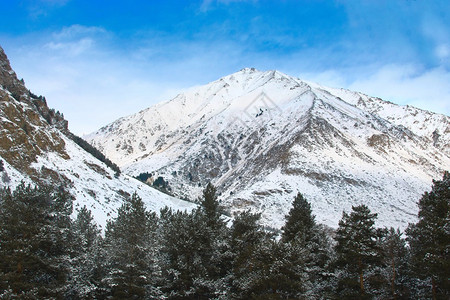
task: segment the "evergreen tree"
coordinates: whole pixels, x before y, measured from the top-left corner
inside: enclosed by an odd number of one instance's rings
[[[335,236],[336,244],[335,249],[337,256],[338,273],[339,283],[337,292],[341,298],[353,298],[358,297],[362,298],[371,297],[366,289],[364,278],[369,276],[371,269],[379,264],[381,258],[377,244],[378,233],[374,226],[374,224],[377,214],[372,214],[367,206],[363,205],[353,206],[350,215],[344,212]]]
[[[205,224],[198,218],[198,214],[176,211],[176,212],[166,208],[160,212],[161,226],[161,231],[160,240],[161,248],[159,260],[163,278],[164,278],[162,288],[166,295],[170,299],[176,299],[195,298],[204,299],[199,296],[199,279],[206,277],[206,267],[203,262],[202,255],[204,241],[200,233],[204,230]]]
[[[215,187],[209,183],[203,193],[203,197],[200,201],[201,206],[190,213],[174,212],[167,209],[161,210],[161,241],[162,269],[165,279],[164,291],[168,293],[170,298],[176,299],[186,297],[192,297],[200,299],[208,299],[225,294],[228,287],[228,279],[231,266],[231,253],[229,249],[229,231],[221,217]]]
[[[47,188],[33,188],[21,183],[12,194],[9,189],[0,191],[0,294],[8,290],[11,295],[27,298],[45,298],[62,297],[65,293],[67,275],[69,271],[69,253],[70,247],[72,202],[70,196],[61,189],[57,190]]]
[[[201,285],[200,289],[206,292],[201,292],[203,296],[212,297],[224,293],[227,288],[226,279],[227,275],[230,271],[231,267],[231,253],[229,247],[229,231],[224,220],[222,219],[221,215],[219,202],[216,193],[216,188],[209,182],[203,192],[203,196],[200,202],[201,206],[198,210],[193,212],[197,223],[204,225],[198,236],[200,242],[200,246],[202,250],[200,254],[202,263],[207,273],[197,278],[197,282]]]
[[[73,223],[73,235],[72,258],[71,269],[72,267],[71,277],[69,281],[70,291],[67,293],[68,297],[86,299],[94,298],[97,293],[99,281],[96,274],[98,266],[95,259],[101,246],[101,240],[100,231],[94,222],[91,212],[84,205],[79,212],[76,219]]]
[[[203,191],[203,196],[200,201],[201,205],[201,210],[203,213],[208,226],[210,229],[215,230],[223,223],[220,218],[219,203],[217,199],[216,193],[216,189],[210,182]]]
[[[105,241],[108,258],[108,268],[109,274],[105,279],[112,288],[111,292],[114,299],[130,299],[157,298],[159,294],[158,290],[154,288],[155,278],[154,279],[155,261],[155,238],[157,218],[155,213],[150,213],[146,211],[142,199],[135,193],[131,198],[127,199],[119,209],[117,216],[114,220],[108,222],[105,234]]]
[[[402,234],[399,229],[390,228],[387,231],[383,239],[382,238],[380,248],[382,248],[384,254],[383,258],[386,269],[386,279],[387,287],[385,293],[385,298],[398,299],[407,299],[411,298],[410,289],[411,282],[410,281],[408,267],[409,254],[406,245],[406,241],[402,238]]]
[[[310,203],[303,197],[301,193],[298,193],[294,199],[291,209],[286,217],[286,222],[282,229],[282,241],[286,242],[290,242],[296,239],[304,241],[309,241],[313,234],[313,230],[316,224],[315,222],[315,218],[312,214]]]
[[[255,274],[255,251],[263,245],[266,235],[263,231],[262,227],[259,223],[261,215],[259,214],[253,214],[249,211],[244,211],[235,217],[231,229],[231,249],[233,257],[232,268],[232,287],[230,292],[233,298],[244,299],[252,293],[257,277]]]
[[[292,261],[291,268],[291,273],[301,272],[295,276],[304,278],[302,285],[304,292],[304,296],[310,298],[317,298],[325,293],[328,287],[326,283],[331,274],[326,270],[329,268],[331,249],[331,244],[325,232],[323,227],[317,225],[309,203],[299,192],[293,201],[293,205],[286,218],[286,222],[282,229],[282,233],[281,242],[285,243],[286,253],[292,253],[290,260]],[[294,261],[301,261],[303,270],[299,268],[299,264]],[[287,264],[285,269],[290,268]]]
[[[246,211],[235,217],[231,230],[231,248],[233,255],[233,263],[232,286],[229,296],[234,299],[296,299],[305,292],[305,283],[307,280],[307,275],[305,271],[305,262],[306,250],[301,247],[295,247],[300,244],[288,244],[275,241],[273,234],[265,232],[259,223],[260,215]]]
[[[433,299],[442,299],[450,297],[450,191],[450,172],[445,172],[442,181],[433,181],[432,192],[426,192],[419,201],[419,211],[418,215],[419,221],[415,224],[410,224],[406,231],[407,237],[411,250],[413,264],[415,267],[416,273],[419,278],[427,278],[431,280],[431,288],[430,293]]]

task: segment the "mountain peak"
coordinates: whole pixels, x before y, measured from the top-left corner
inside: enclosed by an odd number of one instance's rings
[[[129,173],[135,176],[146,172],[163,177],[171,183],[172,190],[180,197],[196,197],[207,182],[212,181],[218,188],[224,205],[233,213],[250,208],[263,214],[266,225],[277,227],[281,224],[295,193],[300,190],[311,202],[319,221],[335,227],[343,209],[347,210],[363,201],[379,212],[388,210],[393,213],[383,214],[382,225],[404,227],[416,214],[415,202],[430,185],[433,178],[440,178],[443,170],[450,168],[450,143],[449,118],[422,111],[400,106],[356,92],[310,84],[275,70],[267,71],[246,68],[205,85],[194,88],[173,99],[111,124],[90,136],[90,141]]]
[[[289,78],[294,78],[284,73],[277,70],[264,70],[266,71],[260,70],[252,67],[248,67],[240,70],[239,71],[227,76],[225,76],[225,78],[227,77],[234,76],[239,74],[246,75],[256,75],[254,74],[269,76],[275,76]]]
[[[261,72],[255,68],[251,67],[247,67],[245,68],[244,68],[238,71],[237,73],[248,73]]]

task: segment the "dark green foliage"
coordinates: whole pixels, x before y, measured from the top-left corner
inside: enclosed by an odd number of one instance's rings
[[[121,172],[120,168],[114,163],[107,158],[106,158],[104,154],[97,149],[86,141],[80,137],[79,137],[74,134],[69,132],[67,136],[83,149],[105,164],[114,171],[115,171],[115,176],[119,176]]]
[[[159,217],[145,210],[143,201],[135,194],[127,199],[118,210],[117,217],[109,221],[103,240],[90,212],[86,207],[81,208],[76,219],[71,220],[72,204],[70,196],[62,189],[34,188],[22,184],[13,192],[6,189],[0,191],[0,299],[280,299],[448,299],[449,243],[449,174],[445,173],[443,181],[435,181],[431,192],[424,195],[420,201],[419,221],[407,229],[410,252],[399,230],[374,228],[375,217],[365,205],[355,206],[350,214],[344,213],[336,232],[322,225],[316,224],[309,203],[300,193],[296,196],[279,238],[260,225],[260,215],[245,211],[235,217],[230,228],[226,226],[214,185],[208,184],[199,200],[200,206],[189,213],[162,209]],[[336,241],[334,252],[330,240],[333,235]]]
[[[402,238],[402,234],[399,229],[389,228],[380,241],[380,247],[383,251],[383,260],[385,268],[385,284],[383,293],[385,298],[398,299],[407,299],[411,298],[411,295],[409,287],[413,285],[409,276],[408,264],[409,260],[409,253],[406,245],[406,241]]]
[[[97,287],[101,281],[98,278],[98,264],[96,260],[102,245],[102,240],[100,235],[100,231],[94,221],[91,213],[85,206],[82,207],[73,223],[72,229],[73,231],[72,235],[73,245],[71,251],[72,260],[71,261],[71,271],[68,286],[69,284],[70,290],[66,292],[66,297],[86,299],[93,298],[97,291]]]
[[[380,250],[377,246],[378,233],[374,226],[377,215],[371,213],[368,207],[363,204],[358,206],[353,206],[350,215],[344,212],[342,218],[339,222],[339,227],[336,233],[335,239],[337,243],[335,249],[337,255],[337,259],[339,283],[337,291],[341,298],[352,298],[356,297],[365,298],[370,298],[370,292],[367,287],[367,282],[371,279],[376,279],[371,272],[373,268],[380,264]]]
[[[239,299],[298,299],[301,294],[305,292],[304,286],[305,280],[304,263],[301,253],[293,252],[300,249],[293,249],[288,247],[283,243],[279,243],[272,239],[266,238],[255,249],[250,258],[248,265],[248,270],[241,275],[240,289],[242,290]]]
[[[303,296],[309,298],[317,298],[327,292],[328,288],[327,280],[330,276],[329,267],[331,252],[331,244],[323,228],[316,224],[309,202],[299,193],[298,193],[293,202],[293,206],[286,217],[286,222],[282,229],[281,243],[284,243],[285,253],[291,253],[288,261],[292,264],[286,264],[284,269],[292,274],[290,277],[302,278],[302,282],[297,283],[302,286],[302,292],[294,290],[290,292],[289,296]]]
[[[206,274],[206,267],[203,263],[205,254],[202,247],[205,242],[201,234],[205,224],[198,218],[198,214],[179,212],[173,212],[170,210],[166,209],[161,212],[161,267],[163,271],[164,282],[163,289],[170,298],[176,299],[191,296],[198,292],[195,284],[197,280]]]
[[[419,201],[419,221],[415,224],[410,224],[406,231],[411,250],[413,266],[417,277],[431,280],[431,285],[428,295],[433,297],[433,299],[442,299],[450,297],[450,196],[450,172],[445,172],[442,181],[433,181],[432,192],[426,192]]]
[[[197,215],[199,224],[203,224],[203,229],[200,233],[202,243],[201,246],[203,250],[203,261],[206,267],[206,276],[202,279],[211,280],[215,286],[223,284],[222,280],[230,270],[231,266],[230,261],[231,254],[229,251],[229,230],[226,226],[225,222],[222,218],[219,202],[216,193],[216,188],[209,182],[204,190],[200,208],[196,211],[194,211],[194,215]]]
[[[259,224],[260,214],[253,214],[249,211],[246,211],[235,217],[231,230],[231,249],[233,257],[232,266],[233,277],[232,280],[232,288],[231,292],[235,298],[243,299],[251,294],[254,287],[256,278],[253,275],[254,267],[256,258],[255,255],[256,250],[261,247],[266,239],[266,235]]]
[[[154,280],[152,275],[155,269],[155,259],[156,239],[155,235],[157,223],[157,218],[155,214],[146,211],[141,198],[135,193],[119,208],[117,217],[113,220],[108,222],[105,237],[105,242],[108,259],[108,273],[105,281],[112,287],[111,292],[114,299],[142,299],[153,295],[148,295],[149,287],[153,286]]]
[[[228,274],[231,269],[231,254],[228,240],[229,232],[218,210],[219,206],[215,193],[215,189],[212,185],[208,185],[201,200],[205,204],[189,213],[176,212],[166,209],[161,212],[161,265],[165,281],[163,289],[171,299],[179,299],[189,297],[196,299],[209,299],[225,293],[227,286]]]
[[[153,183],[153,186],[165,190],[169,189],[170,191],[170,188],[167,181],[165,181],[163,177],[159,176]]]
[[[150,174],[152,173],[145,172],[144,173],[140,173],[138,176],[134,177],[142,182],[145,182],[154,175]]]
[[[219,203],[217,199],[216,192],[216,188],[209,182],[204,190],[202,199],[200,200],[202,211],[204,215],[206,221],[209,227],[214,228],[220,225],[221,221],[220,218]]]
[[[233,263],[233,271],[232,292],[233,298],[240,299],[299,299],[306,296],[312,289],[309,279],[308,270],[308,260],[311,254],[305,245],[301,243],[291,242],[287,243],[274,240],[272,235],[264,232],[262,227],[258,224],[260,215],[251,213],[247,211],[237,215],[233,223],[232,230],[231,248],[234,256]]]
[[[0,190],[0,205],[0,294],[8,289],[12,295],[21,295],[25,297],[40,298],[62,297],[65,292],[67,276],[69,269],[69,257],[71,245],[71,224],[70,215],[72,211],[72,201],[68,194],[61,190],[56,190],[49,188],[32,188],[21,183],[12,194],[9,190]]]
[[[311,239],[313,233],[313,229],[315,225],[315,218],[312,214],[311,207],[309,203],[302,195],[303,194],[298,193],[293,202],[293,206],[286,217],[286,222],[282,229],[283,230],[282,237],[283,242],[290,242],[296,239],[307,241]]]

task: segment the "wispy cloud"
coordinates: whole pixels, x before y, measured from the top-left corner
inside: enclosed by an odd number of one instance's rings
[[[225,4],[223,5],[228,5],[232,3],[245,2],[250,2],[255,3],[259,1],[257,0],[203,0],[200,6],[200,11],[202,12],[206,12],[210,10],[219,5]]]
[[[69,0],[38,0],[34,1],[26,0],[22,2],[26,7],[30,16],[31,17],[35,19],[45,16],[47,16],[49,12],[53,10],[64,6],[71,1]]]
[[[357,70],[362,67],[360,66],[345,71],[332,69],[321,72],[311,73],[301,73],[300,77],[328,86],[340,88],[346,88],[364,93],[370,96],[375,96],[402,105],[412,105],[424,109],[443,114],[450,115],[450,72],[442,67],[427,69],[417,65],[411,64],[401,65],[389,64],[387,65],[381,65],[376,69],[369,73],[364,70]],[[368,73],[358,78],[348,77],[345,72],[362,73]]]
[[[11,49],[5,48],[19,76],[25,78],[27,85],[34,93],[45,95],[50,106],[64,113],[69,122],[70,129],[79,134],[89,133],[118,118],[138,111],[158,102],[172,98],[179,92],[193,85],[217,79],[217,70],[230,63],[230,59],[223,59],[223,57],[232,57],[235,50],[232,46],[218,43],[213,51],[203,43],[176,40],[169,38],[153,37],[127,47],[113,46],[109,43],[120,43],[121,40],[102,28],[92,28],[75,25],[50,34],[47,38],[37,40],[31,37],[27,41],[23,38],[10,41]],[[235,71],[231,66],[230,72]]]
[[[450,28],[448,28],[438,16],[434,15],[428,15],[422,19],[422,25],[421,29],[425,37],[431,40],[432,47],[434,47],[433,53],[436,57],[438,61],[437,63],[450,69]]]
[[[384,99],[393,101],[400,104],[407,104],[450,115],[450,72],[441,67],[425,70],[413,65],[388,65],[383,67],[377,72],[368,77],[356,81],[350,84],[349,88],[360,91],[363,91],[369,95],[378,96]]]
[[[158,8],[171,14],[166,18],[162,17],[150,25],[138,23],[149,16],[141,16],[135,28],[134,17],[137,11],[132,7],[132,19],[122,15],[109,15],[106,21],[95,20],[84,24],[102,24],[97,26],[85,26],[68,22],[61,26],[25,34],[1,36],[3,46],[19,76],[25,78],[28,86],[34,93],[45,95],[50,106],[62,111],[69,120],[69,127],[78,134],[88,133],[120,117],[145,108],[159,101],[171,99],[177,92],[194,85],[203,84],[246,67],[255,67],[263,70],[277,69],[286,73],[326,85],[354,89],[401,104],[410,104],[450,115],[449,67],[450,57],[449,23],[433,4],[422,5],[417,1],[344,1],[325,2],[305,1],[301,4],[289,0],[263,4],[256,0],[204,0],[178,9],[161,2]],[[45,9],[70,6],[72,2],[53,0],[40,0]],[[152,3],[146,9],[153,9]]]

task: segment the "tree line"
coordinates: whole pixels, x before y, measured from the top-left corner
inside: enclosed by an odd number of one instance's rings
[[[260,223],[260,215],[246,210],[227,223],[222,216],[215,187],[209,183],[204,190],[198,208],[189,212],[175,211],[165,207],[159,214],[147,211],[141,198],[136,194],[129,197],[118,210],[116,217],[109,220],[103,235],[95,223],[91,212],[84,206],[72,220],[72,198],[63,188],[20,186],[13,191],[6,189],[0,190],[0,299],[448,299],[450,295],[450,209],[450,175],[447,171],[441,181],[433,181],[432,190],[424,194],[419,201],[418,223],[408,225],[404,233],[397,229],[375,227],[376,215],[365,205],[354,206],[350,212],[344,212],[337,229],[333,230],[316,222],[309,203],[300,193],[295,198],[279,235],[266,230]]]

